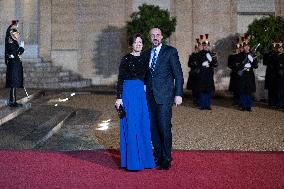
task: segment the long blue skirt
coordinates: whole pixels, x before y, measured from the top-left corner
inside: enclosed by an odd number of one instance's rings
[[[151,140],[149,115],[144,88],[144,83],[140,80],[125,80],[123,86],[123,91],[122,95],[123,105],[127,116],[120,120],[120,147],[121,167],[130,170],[142,170],[146,168],[154,168],[155,164],[153,158]]]

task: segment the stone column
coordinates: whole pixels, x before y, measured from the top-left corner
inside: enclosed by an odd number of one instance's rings
[[[282,0],[275,0],[275,15],[278,16],[284,17],[284,1]]]
[[[46,62],[50,62],[51,60],[51,17],[52,19],[51,10],[51,1],[53,0],[40,0],[39,3],[39,26],[39,55],[42,60]]]
[[[187,65],[189,55],[193,51],[194,41],[195,39],[193,35],[193,27],[194,27],[192,23],[192,2],[193,0],[182,1],[176,0],[172,0],[171,3],[171,16],[175,16],[177,20],[177,23],[176,30],[172,35],[170,38],[170,44],[178,49],[179,56],[182,67],[183,73],[185,80],[184,86],[185,86],[187,81],[189,69]]]
[[[52,16],[51,21],[51,58],[54,65],[62,66],[65,69],[71,70],[78,73],[78,35],[81,35],[80,28],[77,27],[77,12],[78,0],[51,0],[51,12]]]

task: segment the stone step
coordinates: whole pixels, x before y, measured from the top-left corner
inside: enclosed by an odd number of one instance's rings
[[[59,67],[35,67],[25,68],[24,66],[24,72],[60,72],[62,69]]]
[[[90,133],[94,130],[94,124],[98,119],[100,115],[101,117],[101,112],[93,110],[83,109],[76,110],[76,115],[72,117],[65,122],[63,127],[48,140],[42,145],[38,146],[38,149],[43,150],[63,151],[86,150],[92,150],[105,149],[105,146],[101,145],[94,137],[89,137]]]
[[[28,66],[23,64],[23,65],[24,72],[37,72],[41,71],[56,72],[60,71],[63,69],[60,67],[56,67],[52,65],[48,64],[45,64],[41,65],[41,63],[37,63],[39,64],[32,64],[28,65]],[[6,72],[6,68],[7,68],[5,64],[0,64],[1,65],[0,68],[0,72]]]
[[[28,83],[41,83],[41,84],[48,83],[46,84],[51,83],[56,83],[54,82],[58,83],[63,82],[77,80],[81,80],[79,79],[75,76],[64,76],[62,77],[53,77],[43,78],[39,80],[36,80],[36,82],[35,81],[35,79],[31,77],[25,77],[25,84]]]
[[[87,87],[91,85],[91,80],[87,79],[82,79],[80,80],[67,81],[57,82],[46,83],[42,82],[25,82],[25,86],[28,87],[40,88],[45,89],[50,89],[67,88],[80,88]]]
[[[31,149],[36,148],[42,144],[47,140],[62,127],[65,121],[71,116],[75,115],[75,111],[71,108],[62,106],[58,107],[45,105],[35,105],[28,111],[27,111],[16,118],[6,123],[0,127],[0,149]]]
[[[57,66],[52,65],[52,63],[48,62],[25,62],[23,63],[24,69],[24,82],[26,87],[31,88],[51,88],[55,89],[62,88],[77,88],[87,87],[92,85],[92,81],[90,79],[86,79],[82,78],[79,74],[73,73],[69,71],[62,70],[62,68]],[[6,74],[6,66],[4,63],[0,63],[0,83],[3,88],[5,86]]]
[[[73,75],[68,71],[54,72],[26,72],[26,70],[24,73],[24,77],[27,78],[47,78],[60,77],[69,76]]]
[[[23,104],[23,107],[11,107],[7,106],[8,104],[8,96],[7,94],[7,99],[1,98],[0,101],[0,125],[1,125],[16,117],[26,111],[31,108],[31,106],[28,102],[37,97],[43,93],[42,91],[38,91],[31,94],[28,94],[28,96],[23,97],[16,101],[19,103]]]

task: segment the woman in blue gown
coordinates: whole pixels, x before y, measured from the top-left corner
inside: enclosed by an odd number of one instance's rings
[[[129,43],[132,47],[132,52],[124,56],[121,61],[119,68],[119,72],[117,86],[117,99],[115,105],[118,109],[121,105],[126,113],[123,118],[120,118],[120,149],[121,167],[131,171],[142,170],[146,168],[154,168],[155,164],[153,158],[151,140],[149,115],[144,87],[144,80],[148,66],[147,61],[144,61],[140,54],[143,47],[142,39],[140,34],[135,34],[130,38]]]

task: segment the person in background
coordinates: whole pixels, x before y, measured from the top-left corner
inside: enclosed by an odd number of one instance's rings
[[[278,70],[277,77],[277,84],[278,88],[277,90],[278,96],[278,100],[277,107],[281,109],[284,109],[284,59],[283,46],[282,42],[279,42],[277,45],[278,49],[278,53],[277,70]]]
[[[214,79],[214,68],[218,66],[217,58],[215,53],[213,53],[210,49],[210,43],[208,39],[209,35],[205,33],[205,37],[204,35],[200,35],[200,40],[203,47],[203,48],[197,55],[197,67],[200,71],[197,75],[197,80],[198,100],[199,105],[201,110],[211,110],[211,102],[212,94],[215,90]]]
[[[281,44],[276,42],[276,41],[273,41],[272,46],[272,50],[269,52],[264,54],[263,59],[263,65],[267,66],[266,67],[265,82],[265,89],[269,90],[268,91],[268,105],[273,107],[277,105],[278,101],[278,81],[277,83],[278,77],[278,70],[277,66],[278,60],[278,48],[280,47],[279,44]]]
[[[240,93],[240,101],[239,99],[241,110],[244,111],[251,111],[252,101],[252,95],[256,90],[255,78],[254,69],[258,69],[258,63],[256,55],[253,53],[251,51],[249,43],[249,36],[245,34],[243,45],[244,49],[244,53],[240,53],[240,62],[237,62],[238,66],[238,73],[240,77],[238,89]]]
[[[6,52],[8,56],[7,64],[6,77],[6,88],[10,88],[10,97],[8,105],[11,107],[18,107],[23,105],[17,103],[16,96],[16,88],[23,88],[23,68],[21,58],[21,56],[24,52],[24,43],[22,40],[19,45],[20,35],[20,34],[17,29],[11,29],[10,31],[10,35],[8,39],[8,42],[5,46]]]
[[[11,29],[17,29],[18,31],[18,26],[19,20],[12,20],[11,25],[10,24],[6,31],[5,40],[5,46],[7,46],[8,41],[10,37],[10,33]],[[5,63],[7,66],[8,58],[9,58],[7,53],[6,51],[6,47],[5,49]]]
[[[233,96],[233,105],[239,105],[239,94],[237,86],[238,86],[239,77],[237,67],[238,67],[237,60],[239,56],[238,56],[241,51],[240,52],[240,48],[242,45],[240,42],[239,37],[235,46],[235,50],[233,54],[229,55],[228,60],[228,66],[231,70],[230,79],[229,87],[229,91],[232,92]]]
[[[200,71],[197,66],[197,55],[199,51],[203,49],[202,45],[199,41],[199,37],[198,39],[197,37],[195,46],[194,48],[194,52],[189,56],[188,65],[188,66],[190,69],[187,84],[187,89],[192,91],[193,104],[196,106],[198,106],[198,100],[197,102],[198,96],[198,92],[196,82],[197,84],[197,75],[199,72]]]

